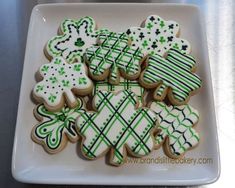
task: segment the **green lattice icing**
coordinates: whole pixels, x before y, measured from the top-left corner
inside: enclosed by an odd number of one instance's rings
[[[153,112],[147,108],[137,108],[137,99],[134,93],[128,90],[125,90],[115,95],[111,92],[105,91],[99,91],[94,98],[94,106],[97,112],[85,112],[78,117],[77,124],[78,132],[82,135],[83,139],[82,150],[85,156],[90,159],[94,159],[100,156],[111,148],[111,157],[110,162],[114,165],[120,165],[124,163],[126,152],[126,147],[128,147],[131,153],[136,156],[144,156],[150,153],[154,146],[152,135],[152,132],[155,127],[155,122],[157,117],[154,112]]]
[[[99,40],[101,44],[98,46],[93,46],[87,49],[86,54],[86,58],[88,62],[89,66],[89,70],[91,74],[94,78],[104,76],[105,72],[109,70],[109,83],[119,83],[119,79],[120,71],[124,73],[123,77],[127,77],[138,78],[140,71],[140,65],[142,60],[144,56],[140,49],[137,47],[130,47],[128,44],[129,39],[125,33],[116,33],[112,32],[108,33],[107,32],[99,35]]]
[[[65,59],[66,59],[68,63],[72,63],[76,61],[81,62],[83,61],[83,56],[86,49],[97,42],[97,37],[100,33],[101,32],[107,32],[107,30],[106,29],[96,30],[96,25],[94,20],[90,17],[85,17],[78,20],[68,19],[64,20],[60,26],[60,30],[62,34],[54,37],[48,41],[46,48],[46,50],[49,56],[53,58],[54,57],[61,56]]]
[[[78,139],[78,135],[76,132],[75,125],[75,121],[78,115],[85,112],[84,108],[84,104],[82,100],[79,98],[77,98],[78,107],[74,108],[70,108],[66,105],[58,112],[51,112],[47,110],[43,104],[38,105],[35,109],[35,115],[40,121],[40,123],[33,128],[32,132],[33,138],[36,142],[41,144],[44,146],[45,150],[49,152],[50,153],[56,153],[60,151],[65,146],[67,141],[76,142]]]
[[[202,83],[200,77],[193,73],[192,72],[196,65],[196,61],[192,56],[183,54],[180,50],[170,49],[166,58],[166,60],[160,56],[155,54],[150,56],[147,63],[148,64],[141,76],[141,81],[144,85],[148,85],[153,88],[156,88],[154,92],[154,98],[157,100],[163,100],[167,92],[168,96],[172,103],[176,102],[179,103],[184,103],[189,99],[190,95],[200,88]]]
[[[88,78],[86,69],[85,64],[79,63],[70,64],[66,63],[62,57],[56,57],[50,63],[42,65],[39,71],[40,75],[43,77],[43,80],[37,83],[34,88],[33,92],[36,97],[42,98],[45,103],[48,106],[52,108],[55,107],[61,103],[62,99],[66,96],[66,100],[69,104],[73,104],[77,102],[76,98],[74,94],[75,89],[77,94],[88,93],[92,92],[92,85],[93,87],[92,81]]]
[[[159,129],[158,133],[155,137],[155,141],[157,146],[161,146],[164,142],[164,147],[167,147],[170,152],[170,157],[177,158],[179,157],[187,151],[195,146],[199,143],[199,135],[193,127],[199,120],[199,116],[198,111],[189,105],[173,106],[168,106],[162,102],[154,102],[150,105],[150,109],[154,111],[158,115],[158,119],[160,126],[157,128]]]
[[[126,33],[127,33],[130,38],[132,42],[132,46],[141,48],[144,54],[157,54],[161,56],[162,56],[171,48],[175,48],[182,51],[187,54],[189,54],[191,50],[190,44],[187,40],[179,38],[177,38],[177,34],[178,34],[180,29],[178,23],[174,21],[166,21],[164,20],[160,17],[156,15],[151,15],[149,16],[148,16],[144,23],[144,27],[132,27],[128,29]]]
[[[109,83],[108,80],[100,81],[98,81],[94,82],[93,97],[99,91],[110,91],[115,93],[119,92],[123,90],[129,90],[136,94],[137,96],[139,101],[139,105],[140,107],[144,105],[143,104],[145,97],[145,89],[141,86],[137,80],[128,80],[122,77],[121,77],[118,85],[114,85]]]

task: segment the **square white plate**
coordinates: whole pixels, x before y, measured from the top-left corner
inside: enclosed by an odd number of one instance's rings
[[[22,182],[35,183],[60,184],[84,184],[141,185],[190,185],[211,183],[218,179],[220,172],[220,167],[218,143],[214,108],[212,86],[205,31],[198,7],[189,5],[163,4],[50,4],[36,6],[32,12],[29,28],[20,96],[13,152],[12,165],[12,173],[15,179]],[[197,74],[203,79],[203,86],[201,92],[191,98],[190,102],[200,113],[200,120],[196,128],[201,136],[201,141],[198,147],[193,150],[186,153],[184,160],[178,162],[183,164],[174,164],[165,157],[161,149],[155,151],[145,159],[126,164],[119,168],[106,165],[104,158],[99,159],[95,161],[86,161],[77,155],[77,144],[69,144],[61,153],[54,155],[50,155],[45,152],[40,145],[35,144],[30,137],[30,132],[32,128],[37,122],[33,115],[33,109],[35,105],[30,99],[30,94],[35,82],[34,74],[41,65],[48,62],[43,53],[44,46],[48,39],[55,35],[61,21],[66,18],[79,18],[85,16],[91,16],[96,20],[100,27],[105,27],[115,31],[124,31],[131,26],[138,26],[147,16],[152,14],[156,14],[167,20],[175,20],[181,25],[181,37],[187,39],[192,44],[192,53],[196,58],[198,65]],[[188,164],[186,159],[191,160]]]

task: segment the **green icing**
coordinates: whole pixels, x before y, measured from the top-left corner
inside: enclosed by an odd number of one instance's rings
[[[94,76],[102,76],[106,71],[110,71],[109,79],[110,83],[117,83],[120,74],[119,71],[123,72],[129,76],[137,76],[140,70],[140,62],[144,56],[139,48],[131,47],[128,46],[128,38],[125,33],[118,33],[110,32],[109,34],[105,33],[99,35],[99,39],[101,42],[100,46],[93,46],[87,49],[86,53],[87,61],[88,59],[90,73]]]
[[[193,57],[189,55],[185,55],[179,51],[174,49],[170,49],[168,53],[167,58],[165,59],[157,55],[153,55],[149,57],[147,68],[144,70],[141,80],[146,84],[158,84],[158,86],[155,90],[154,94],[154,98],[163,100],[164,96],[163,95],[167,88],[171,88],[172,92],[173,102],[177,101],[181,103],[185,101],[190,96],[191,92],[195,91],[201,87],[201,81],[199,77],[195,74],[190,71],[195,67],[196,62]]]
[[[190,45],[188,41],[184,39],[180,38],[177,38],[180,29],[178,24],[174,21],[166,21],[160,17],[156,15],[152,15],[148,16],[144,23],[144,27],[132,27],[127,30],[126,33],[131,40],[132,41],[131,45],[135,47],[140,47],[142,51],[145,55],[151,55],[156,54],[162,56],[164,56],[170,48],[175,48],[180,50],[186,54],[190,54]]]
[[[124,150],[126,146],[130,149],[131,153],[138,156],[144,156],[150,153],[154,145],[151,135],[153,128],[155,128],[155,123],[157,116],[150,110],[146,108],[135,108],[137,101],[137,99],[133,92],[126,90],[115,95],[111,92],[105,91],[98,91],[93,101],[97,112],[85,112],[79,116],[76,125],[80,133],[84,138],[82,146],[82,150],[85,156],[91,159],[94,159],[100,156],[105,151],[111,148],[112,156],[111,163],[115,165],[119,165],[123,163],[125,158]]]
[[[85,44],[84,40],[83,42],[81,38],[78,38],[76,42],[75,43],[76,46],[81,47]]]
[[[51,112],[47,110],[43,104],[38,105],[35,110],[37,117],[40,117],[41,121],[40,122],[33,130],[34,130],[33,134],[36,140],[40,142],[45,148],[45,149],[51,153],[55,153],[59,152],[62,147],[62,142],[67,141],[67,139],[74,142],[78,139],[78,136],[75,130],[75,121],[78,115],[79,115],[85,111],[83,101],[79,98],[77,98],[78,106],[75,108],[69,108],[69,107],[65,105],[59,112]]]
[[[62,56],[63,58],[67,60],[68,63],[73,63],[77,60],[78,62],[82,62],[84,53],[87,48],[94,44],[96,44],[97,37],[100,33],[101,32],[107,32],[107,30],[106,29],[96,30],[96,25],[94,20],[90,17],[84,17],[78,20],[67,19],[62,22],[60,29],[63,34],[58,36],[56,36],[49,40],[47,44],[47,53],[52,57]]]
[[[189,105],[175,106],[168,106],[161,102],[153,102],[150,107],[158,116],[158,120],[160,125],[158,133],[155,137],[156,143],[158,147],[164,143],[166,148],[168,147],[172,155],[177,158],[184,153],[189,149],[197,145],[199,141],[199,134],[192,127],[199,121],[199,116],[198,112]],[[169,142],[165,142],[167,137]]]
[[[94,82],[94,87],[92,95],[96,95],[97,92],[101,90],[102,91],[108,91],[116,93],[121,91],[124,90],[129,90],[133,92],[138,97],[140,104],[139,106],[143,106],[142,101],[144,101],[145,95],[144,97],[145,91],[145,89],[141,86],[137,80],[131,80],[125,79],[121,77],[118,85],[114,85],[109,83],[108,80],[100,81],[98,81]]]
[[[87,93],[92,91],[92,85],[93,85],[91,81],[87,75],[85,64],[80,63],[76,63],[70,64],[66,63],[62,57],[56,57],[49,63],[45,66],[44,64],[39,71],[43,79],[35,85],[34,90],[34,95],[39,98],[43,99],[47,105],[48,109],[55,107],[60,104],[63,99],[62,98],[66,97],[65,101],[71,104],[76,104],[76,99],[74,94],[74,90],[78,90],[77,94],[81,94],[79,90],[86,90]],[[46,66],[48,71],[44,72]]]

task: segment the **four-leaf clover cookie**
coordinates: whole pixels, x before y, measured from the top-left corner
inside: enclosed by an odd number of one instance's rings
[[[71,108],[66,105],[58,112],[52,112],[47,110],[43,104],[38,104],[34,110],[35,117],[41,122],[35,126],[34,127],[31,132],[32,139],[37,143],[41,144],[48,153],[53,154],[60,152],[66,145],[68,141],[72,142],[76,142],[79,138],[75,128],[75,122],[78,115],[85,112],[85,106],[83,101],[79,98],[77,98],[77,102],[78,104],[75,108]]]
[[[165,154],[171,158],[179,158],[188,150],[193,148],[198,145],[200,139],[199,135],[193,127],[198,122],[199,118],[198,111],[189,105],[173,106],[168,106],[162,102],[154,102],[150,104],[150,109],[154,111],[157,115],[160,126],[158,127],[158,131],[155,137],[156,147],[159,148],[163,143]]]
[[[86,59],[88,63],[90,75],[93,79],[98,80],[105,80],[109,75],[109,82],[112,84],[118,84],[120,80],[120,74],[125,78],[132,80],[138,78],[141,70],[140,66],[143,60],[144,60],[144,56],[139,47],[133,47],[129,46],[129,39],[125,33],[116,33],[112,32],[108,33],[107,32],[99,35],[99,39],[100,45],[93,46],[87,49],[86,54]]]
[[[138,108],[138,100],[134,93],[128,90],[123,91],[116,94],[116,95],[111,92],[103,91],[99,91],[94,98],[93,101],[94,108],[97,112],[86,112],[80,115],[77,120],[76,125],[77,130],[82,137],[82,154],[89,159],[95,159],[105,154],[110,150],[110,163],[117,166],[123,164],[126,158],[126,153],[128,152],[133,155],[139,157],[148,155],[154,147],[153,132],[156,128],[156,121],[157,117],[154,112],[147,108]]]
[[[92,92],[93,85],[92,81],[88,78],[85,64],[81,63],[67,64],[62,57],[56,57],[50,63],[42,65],[39,71],[40,76],[43,78],[42,81],[38,82],[35,86],[33,90],[33,95],[37,100],[42,101],[47,109],[51,111],[56,111],[61,109],[64,105],[66,100],[68,107],[75,107],[77,104],[77,100],[74,94],[83,95],[88,94]]]
[[[133,47],[140,47],[145,55],[150,54],[148,55],[157,54],[163,56],[170,48],[174,48],[182,51],[187,54],[189,54],[191,50],[190,44],[187,40],[176,37],[179,35],[180,29],[179,25],[177,22],[173,21],[166,21],[164,20],[160,17],[156,15],[151,15],[149,16],[148,16],[144,23],[144,27],[132,27],[128,29],[126,33],[127,33],[130,38],[132,42],[133,43],[131,43]]]
[[[171,103],[177,105],[186,104],[188,101],[191,95],[195,94],[198,89],[200,88],[202,83],[200,77],[193,73],[195,71],[196,63],[195,59],[190,55],[186,55],[179,51],[171,48],[168,52],[166,59],[160,56],[155,54],[150,56],[147,61],[147,66],[141,74],[140,78],[140,82],[145,88],[154,89],[154,93],[153,95],[154,99],[162,101],[167,95]]]
[[[54,57],[62,56],[68,63],[74,63],[75,61],[82,62],[83,62],[83,56],[86,49],[97,42],[97,36],[98,36],[100,32],[106,32],[108,31],[104,29],[98,30],[96,30],[96,25],[94,20],[90,17],[85,17],[78,20],[67,19],[62,22],[60,27],[59,30],[59,35],[54,37],[48,41],[48,42],[45,48],[45,53],[47,57],[49,57],[50,60]]]

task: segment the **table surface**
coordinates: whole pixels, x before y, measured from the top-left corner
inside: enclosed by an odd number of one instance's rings
[[[208,43],[209,55],[211,67],[214,93],[214,97],[218,126],[219,141],[221,158],[221,174],[220,178],[217,182],[210,185],[200,186],[198,187],[227,187],[233,184],[234,175],[230,169],[235,166],[235,161],[232,157],[235,152],[235,127],[234,121],[235,117],[235,57],[235,33],[233,29],[233,25],[235,21],[235,1],[231,0],[193,0],[185,0],[177,1],[164,0],[160,1],[142,1],[140,2],[179,3],[186,3],[195,4],[199,6],[204,14],[205,19]],[[0,110],[0,123],[2,127],[0,131],[0,146],[1,152],[0,159],[0,187],[74,187],[72,186],[33,185],[20,183],[14,180],[11,174],[11,159],[18,102],[22,70],[24,59],[25,44],[27,35],[28,23],[32,8],[39,3],[66,2],[79,2],[66,0],[40,0],[36,1],[26,0],[2,0],[0,8],[0,22],[1,26],[0,31],[0,80],[2,80],[2,84],[0,88],[0,101],[3,106]],[[128,0],[117,1],[120,2],[126,2]],[[101,1],[105,3],[110,1]]]

